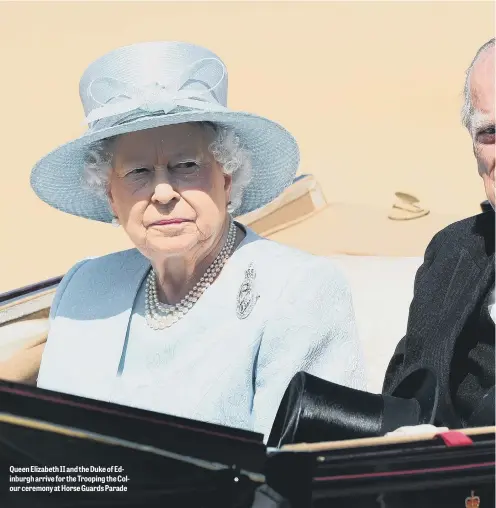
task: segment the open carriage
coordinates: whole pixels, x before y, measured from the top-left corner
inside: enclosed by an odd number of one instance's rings
[[[267,448],[258,434],[177,418],[33,388],[39,362],[39,350],[47,336],[50,306],[61,276],[0,295],[0,376],[15,382],[0,382],[0,507],[197,506],[201,507],[292,508],[343,506],[464,506],[471,508],[494,506],[494,428],[463,431],[470,436],[451,443],[443,437],[395,438],[287,445],[281,449]],[[242,222],[262,235],[332,258],[345,270],[352,288],[359,330],[369,368],[369,389],[379,393],[386,364],[405,328],[414,275],[421,262],[421,252],[432,235],[451,220],[423,214],[418,220],[388,222],[387,215],[377,211],[386,226],[380,244],[369,242],[367,246],[344,242],[355,224],[363,219],[363,211],[348,205],[328,204],[316,180],[309,175],[298,178],[281,197],[261,210],[240,218]],[[328,230],[334,241],[310,233],[313,224]],[[400,231],[410,240],[399,244],[392,241]],[[371,276],[382,282],[374,285]]]

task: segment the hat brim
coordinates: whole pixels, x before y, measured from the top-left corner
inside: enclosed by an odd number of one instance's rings
[[[121,134],[182,123],[207,121],[234,129],[251,155],[252,177],[244,191],[241,207],[235,211],[236,217],[251,212],[264,206],[276,198],[292,183],[299,165],[299,150],[295,139],[282,126],[265,118],[253,114],[226,110],[225,112],[188,111],[154,116],[145,116],[129,122],[106,128],[93,132],[89,131],[84,135],[57,148],[41,159],[34,167],[31,174],[31,186],[38,197],[51,206],[64,212],[93,220],[104,222],[111,222],[112,216],[107,200],[98,196],[83,185],[83,172],[88,146],[94,142]]]

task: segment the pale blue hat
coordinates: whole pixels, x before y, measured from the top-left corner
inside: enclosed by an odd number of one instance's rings
[[[151,128],[188,122],[205,121],[233,128],[244,146],[251,154],[252,178],[244,193],[241,206],[235,211],[238,216],[257,209],[272,201],[293,181],[299,162],[299,150],[296,142],[289,132],[276,123],[254,114],[233,111],[227,108],[227,72],[224,64],[216,55],[204,48],[184,42],[149,42],[122,47],[104,55],[88,67],[80,80],[80,95],[89,128],[84,135],[59,147],[41,159],[32,170],[31,185],[37,195],[45,202],[59,210],[75,215],[104,222],[111,222],[112,216],[107,200],[95,194],[83,185],[83,172],[88,146],[96,141],[117,135]]]

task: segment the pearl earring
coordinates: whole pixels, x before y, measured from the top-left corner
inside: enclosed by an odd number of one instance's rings
[[[120,223],[117,217],[113,217],[112,221],[111,222],[113,227],[119,227],[120,225]]]

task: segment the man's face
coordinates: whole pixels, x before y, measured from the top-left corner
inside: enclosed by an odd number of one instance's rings
[[[487,197],[495,210],[495,163],[496,159],[495,146],[495,90],[496,86],[495,63],[495,47],[490,47],[479,57],[472,70],[470,81],[471,100],[475,111],[472,121],[472,132],[474,152],[480,173],[483,179]]]

